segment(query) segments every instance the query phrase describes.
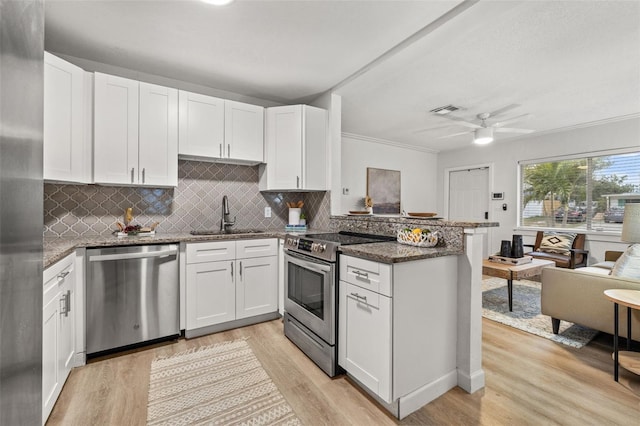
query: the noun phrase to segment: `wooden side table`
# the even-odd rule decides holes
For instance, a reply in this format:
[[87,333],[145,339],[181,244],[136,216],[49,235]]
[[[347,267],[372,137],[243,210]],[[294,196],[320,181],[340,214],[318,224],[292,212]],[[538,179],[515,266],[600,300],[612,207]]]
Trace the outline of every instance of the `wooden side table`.
[[507,280],[508,300],[509,311],[512,311],[513,291],[513,280],[519,280],[540,275],[543,268],[548,267],[555,266],[555,262],[551,261],[536,259],[532,259],[532,262],[519,265],[511,265],[494,262],[484,259],[483,262],[483,274],[494,277],[502,278]]
[[[624,368],[636,374],[640,374],[640,352],[631,352],[631,310],[634,309],[640,310],[640,291],[636,290],[620,289],[610,289],[604,291],[605,296],[614,303],[614,379],[618,382],[619,370],[620,365]],[[620,352],[618,346],[619,322],[619,305],[627,306],[627,351]]]

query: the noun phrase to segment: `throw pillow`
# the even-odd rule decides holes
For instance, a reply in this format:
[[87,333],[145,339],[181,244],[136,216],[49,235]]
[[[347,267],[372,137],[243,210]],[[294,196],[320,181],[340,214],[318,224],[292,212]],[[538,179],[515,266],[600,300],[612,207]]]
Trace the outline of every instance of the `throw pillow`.
[[573,233],[551,232],[545,232],[540,244],[539,251],[544,252],[561,254],[565,255],[569,255],[574,241],[577,235],[578,234]]
[[636,244],[629,246],[622,256],[617,260],[611,273],[612,276],[625,277],[625,278],[640,279],[640,244]]

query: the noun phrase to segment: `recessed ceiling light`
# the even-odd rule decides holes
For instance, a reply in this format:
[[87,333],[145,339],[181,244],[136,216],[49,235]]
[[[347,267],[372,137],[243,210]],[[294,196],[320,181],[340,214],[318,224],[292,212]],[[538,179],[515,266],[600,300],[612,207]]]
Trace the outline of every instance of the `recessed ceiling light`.
[[201,0],[202,2],[218,6],[222,6],[227,5],[233,2],[235,0]]

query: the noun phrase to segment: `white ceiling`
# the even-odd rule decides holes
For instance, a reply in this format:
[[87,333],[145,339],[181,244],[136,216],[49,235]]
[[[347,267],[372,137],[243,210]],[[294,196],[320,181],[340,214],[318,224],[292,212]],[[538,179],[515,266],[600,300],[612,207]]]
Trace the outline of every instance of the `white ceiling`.
[[[541,132],[640,114],[640,2],[636,1],[357,1],[256,1],[240,0],[221,8],[194,1],[79,1],[45,0],[45,49],[54,52],[282,103],[307,102],[331,88],[343,97],[342,131],[435,151],[454,149],[471,145],[471,134],[444,139],[440,137],[471,129],[429,113],[430,109],[449,104],[463,108],[452,114],[467,119],[514,104],[499,120],[530,113],[528,119],[507,125]],[[498,143],[520,135],[503,133],[496,136]]]

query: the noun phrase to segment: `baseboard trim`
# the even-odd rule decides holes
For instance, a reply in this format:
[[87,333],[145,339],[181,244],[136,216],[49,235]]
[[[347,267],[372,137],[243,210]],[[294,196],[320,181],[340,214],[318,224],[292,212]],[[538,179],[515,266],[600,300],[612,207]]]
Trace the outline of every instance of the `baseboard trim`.
[[276,319],[281,317],[277,311],[271,313],[263,314],[252,317],[236,320],[214,325],[191,330],[185,330],[185,338],[189,339],[232,329],[242,327]]

